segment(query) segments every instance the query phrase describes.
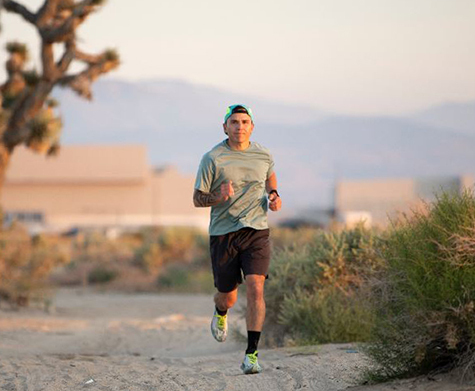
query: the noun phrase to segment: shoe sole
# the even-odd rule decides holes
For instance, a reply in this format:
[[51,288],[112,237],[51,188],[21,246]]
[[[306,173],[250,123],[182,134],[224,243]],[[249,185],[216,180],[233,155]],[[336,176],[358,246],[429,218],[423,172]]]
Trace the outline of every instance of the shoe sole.
[[262,368],[258,369],[254,367],[250,370],[245,370],[241,365],[241,371],[242,369],[243,373],[247,375],[252,374],[257,374],[262,372]]

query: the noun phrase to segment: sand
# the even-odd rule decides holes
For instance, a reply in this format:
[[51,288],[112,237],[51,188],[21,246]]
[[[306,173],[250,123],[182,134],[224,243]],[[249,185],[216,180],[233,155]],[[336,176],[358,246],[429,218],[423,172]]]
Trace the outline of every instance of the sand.
[[[243,375],[239,368],[246,345],[233,339],[218,344],[212,337],[208,327],[213,307],[211,297],[206,295],[175,295],[99,293],[91,291],[61,289],[56,294],[52,313],[33,308],[16,311],[0,309],[0,391],[43,390],[47,391],[96,390],[138,391],[173,390],[207,391],[216,390],[303,390],[334,391],[348,389],[355,391],[398,390],[464,391],[475,390],[475,387],[459,385],[446,377],[414,379],[408,381],[376,386],[357,386],[359,375],[365,364],[364,355],[352,344],[314,346],[298,348],[261,349],[259,355],[264,372],[257,375]],[[243,320],[235,313],[230,312],[230,325],[232,329],[244,330]]]

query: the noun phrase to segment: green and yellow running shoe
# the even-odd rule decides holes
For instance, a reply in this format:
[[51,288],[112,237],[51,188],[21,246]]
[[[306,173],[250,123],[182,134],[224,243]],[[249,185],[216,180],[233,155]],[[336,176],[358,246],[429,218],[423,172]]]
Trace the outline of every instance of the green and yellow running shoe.
[[214,338],[219,342],[223,342],[226,340],[227,334],[227,315],[219,315],[216,310],[215,310],[211,324],[211,331]]
[[244,374],[254,374],[262,372],[262,367],[259,365],[258,360],[258,353],[256,350],[254,353],[250,354],[246,354],[244,360],[241,365],[241,368]]

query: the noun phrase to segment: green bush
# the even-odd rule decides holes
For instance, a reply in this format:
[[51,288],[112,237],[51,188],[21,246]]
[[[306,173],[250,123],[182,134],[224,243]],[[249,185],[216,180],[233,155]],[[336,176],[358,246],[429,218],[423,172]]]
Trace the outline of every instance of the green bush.
[[273,251],[279,251],[283,249],[294,250],[313,242],[315,238],[321,230],[316,228],[307,228],[309,227],[295,229],[291,228],[281,227],[276,227],[271,229],[271,239],[272,247]]
[[386,276],[376,287],[374,306],[377,317],[373,332],[374,338],[366,351],[378,366],[370,374],[373,378],[383,379],[420,374],[433,370],[451,368],[460,364],[473,371],[475,363],[475,221],[475,196],[468,191],[462,194],[443,194],[432,204],[426,205],[425,209],[394,224],[390,232],[383,252],[388,264]]
[[117,278],[118,272],[107,267],[103,265],[98,265],[89,272],[88,277],[88,282],[91,284],[102,284],[110,282]]
[[183,227],[171,227],[173,228],[155,229],[151,229],[143,231],[143,242],[141,246],[135,250],[134,264],[147,272],[155,275],[159,273],[163,267],[171,263],[204,263],[208,258],[208,248],[206,235],[195,229]]
[[178,289],[186,287],[189,283],[190,279],[189,271],[188,273],[183,267],[178,267],[169,267],[167,271],[158,277],[157,282],[157,286],[164,288],[176,288]]
[[273,345],[337,342],[364,341],[368,339],[373,319],[373,314],[368,298],[370,291],[368,281],[381,271],[384,263],[375,249],[378,240],[372,232],[360,227],[350,230],[331,233],[320,231],[309,244],[278,251],[272,260],[269,280],[266,289],[267,312],[264,337],[267,343]]
[[172,264],[165,269],[163,273],[159,275],[156,282],[159,290],[169,292],[182,292],[205,293],[209,293],[214,292],[214,286],[213,277],[210,268],[204,269],[195,265]]
[[18,224],[13,224],[10,228],[0,231],[0,297],[14,305],[27,305],[31,300],[42,296],[47,286],[47,279],[55,268],[67,264],[70,260],[70,251],[56,238],[45,235],[30,236],[25,228]]

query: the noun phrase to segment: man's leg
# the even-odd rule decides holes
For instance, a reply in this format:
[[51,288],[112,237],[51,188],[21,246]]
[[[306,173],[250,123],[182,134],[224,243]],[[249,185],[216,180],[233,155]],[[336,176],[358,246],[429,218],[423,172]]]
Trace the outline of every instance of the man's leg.
[[233,306],[237,300],[237,287],[242,280],[239,259],[237,251],[232,244],[235,233],[230,233],[223,235],[210,237],[210,249],[215,287],[219,290],[214,297],[215,309],[211,324],[211,331],[214,338],[219,342],[224,342],[227,337],[227,310]]
[[257,351],[259,340],[265,317],[265,310],[264,291],[265,275],[250,274],[246,276],[247,308],[246,319],[248,335],[248,343],[244,360],[241,366],[241,368],[245,374],[259,373],[263,370],[258,363],[257,356]]
[[238,292],[237,287],[236,289],[230,292],[225,293],[223,292],[217,292],[214,297],[214,301],[217,309],[220,311],[225,312],[229,309],[233,307],[237,300],[238,294]]
[[219,342],[224,342],[227,337],[228,328],[227,323],[227,310],[231,308],[235,304],[237,300],[237,288],[236,288],[230,292],[217,292],[214,297],[215,305],[215,310],[211,324],[211,331],[214,338]]
[[266,310],[264,298],[264,290],[265,276],[261,275],[251,274],[246,276],[247,305],[246,322],[248,331],[252,331],[261,332],[264,323]]
[[241,247],[243,250],[241,253],[242,267],[245,277],[247,297],[247,307],[246,318],[248,337],[248,344],[243,362],[241,368],[245,374],[260,373],[262,370],[258,362],[258,354],[257,350],[259,341],[265,318],[266,308],[264,298],[264,284],[268,271],[270,260],[270,253],[269,230],[250,230],[244,242]]

